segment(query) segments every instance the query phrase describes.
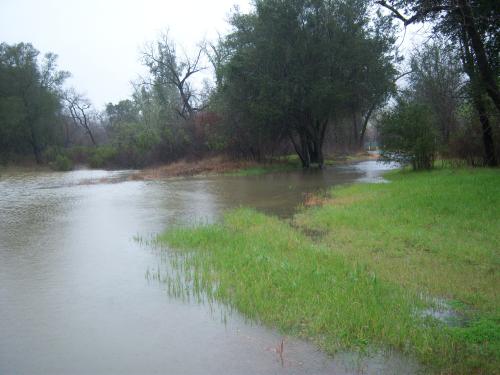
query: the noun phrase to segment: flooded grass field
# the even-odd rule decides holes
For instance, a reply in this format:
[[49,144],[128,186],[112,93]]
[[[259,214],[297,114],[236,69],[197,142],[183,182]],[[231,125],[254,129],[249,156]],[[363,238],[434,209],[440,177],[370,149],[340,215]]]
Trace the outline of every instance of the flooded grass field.
[[127,181],[130,172],[80,171],[57,173],[10,172],[0,177],[0,374],[162,374],[166,373],[207,374],[233,373],[238,374],[294,374],[411,373],[415,370],[407,360],[398,356],[361,359],[345,354],[332,358],[322,353],[311,343],[284,337],[284,364],[276,350],[283,337],[279,332],[250,322],[237,313],[225,314],[223,306],[176,298],[170,295],[165,284],[156,282],[147,276],[148,270],[156,270],[162,262],[157,250],[143,245],[133,238],[150,238],[170,227],[201,222],[210,223],[218,220],[226,209],[244,205],[283,217],[290,216],[308,193],[334,185],[364,180],[379,181],[381,173],[388,168],[372,161],[316,172],[294,172],[245,177],[219,176],[151,181]]
[[332,356],[349,350],[360,353],[371,352],[374,347],[395,350],[417,359],[422,366],[421,372],[443,374],[498,373],[500,359],[500,337],[498,288],[499,282],[498,251],[500,220],[500,176],[496,170],[444,169],[424,173],[395,172],[385,176],[391,182],[387,184],[359,184],[335,188],[307,198],[305,206],[290,218],[284,220],[246,208],[231,210],[216,224],[173,227],[158,237],[158,242],[167,246],[173,271],[167,269],[162,277],[170,292],[177,296],[202,295],[210,300],[221,301],[254,320],[315,342]]

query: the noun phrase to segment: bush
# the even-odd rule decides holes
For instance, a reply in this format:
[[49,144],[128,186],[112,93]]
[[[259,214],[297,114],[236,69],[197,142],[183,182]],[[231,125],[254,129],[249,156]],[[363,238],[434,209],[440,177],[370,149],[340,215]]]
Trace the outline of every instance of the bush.
[[84,165],[89,163],[89,159],[93,152],[94,147],[86,146],[74,146],[66,150],[66,153],[71,160],[72,160],[75,165]]
[[118,153],[115,147],[109,145],[107,146],[100,146],[93,149],[89,158],[89,163],[90,167],[95,168],[108,168],[114,166],[116,163],[116,158]]
[[465,161],[469,166],[484,166],[484,145],[482,141],[482,137],[480,125],[475,123],[466,123],[454,134],[450,141],[450,146],[451,156]]
[[43,155],[45,160],[48,164],[51,169],[58,171],[68,171],[73,169],[73,163],[72,159],[65,150],[58,147],[49,147],[45,149]]
[[73,169],[73,163],[68,156],[67,156],[63,154],[58,154],[57,156],[56,154],[54,161],[50,162],[49,164],[52,169],[59,171],[68,171]]
[[404,100],[400,98],[395,108],[385,113],[382,117],[381,121],[378,126],[382,148],[382,159],[389,162],[394,161],[403,164],[411,164],[414,170],[423,169],[432,169],[438,146],[436,129],[431,111],[427,106],[414,102]]

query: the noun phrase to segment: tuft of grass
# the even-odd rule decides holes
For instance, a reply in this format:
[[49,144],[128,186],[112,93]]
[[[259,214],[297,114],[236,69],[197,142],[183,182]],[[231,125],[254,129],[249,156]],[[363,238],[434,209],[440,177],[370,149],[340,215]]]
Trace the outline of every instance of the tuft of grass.
[[[286,155],[273,158],[270,162],[257,165],[246,168],[242,168],[238,170],[225,173],[225,175],[236,176],[245,176],[260,175],[268,173],[273,173],[293,171],[302,169],[302,165],[298,155],[294,154],[292,155]],[[356,162],[375,158],[365,153],[356,153],[358,154],[346,155],[332,155],[325,158],[324,163],[327,166],[332,166]]]
[[263,164],[256,166],[247,168],[243,168],[232,172],[225,173],[225,175],[232,176],[249,176],[260,175],[270,173],[274,173],[291,171],[301,169],[300,164],[293,162],[275,162],[273,163]]
[[[240,209],[227,213],[222,223],[170,230],[158,237],[159,242],[178,249],[186,249],[183,264],[187,283],[196,291],[201,292],[238,310],[248,317],[291,334],[312,340],[329,353],[347,349],[362,351],[372,348],[395,349],[415,357],[430,371],[438,373],[496,373],[500,367],[500,323],[498,306],[500,222],[500,173],[495,170],[443,170],[423,173],[398,172],[389,174],[391,184],[357,185],[332,190],[322,206],[305,209],[296,216],[291,223],[247,209]],[[450,326],[421,312],[432,308],[435,298],[447,300],[461,314],[467,315],[468,323],[463,326]],[[322,238],[313,240],[305,234],[321,230]]]

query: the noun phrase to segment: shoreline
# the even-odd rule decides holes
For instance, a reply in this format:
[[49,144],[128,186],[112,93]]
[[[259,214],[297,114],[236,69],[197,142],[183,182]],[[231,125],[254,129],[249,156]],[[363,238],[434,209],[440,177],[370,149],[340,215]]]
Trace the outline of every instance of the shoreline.
[[[257,175],[298,170],[302,170],[300,162],[296,155],[283,156],[260,162],[249,160],[234,159],[223,155],[206,157],[195,160],[189,160],[183,159],[169,163],[141,168],[93,168],[87,165],[76,165],[71,171],[86,169],[91,170],[107,170],[111,171],[130,170],[136,170],[130,175],[129,180],[152,180],[176,177],[191,177],[209,175],[221,175],[240,176]],[[29,161],[19,163],[9,163],[5,165],[0,165],[0,176],[5,173],[22,172],[67,172],[52,169],[48,163],[40,164]],[[348,164],[362,161],[378,159],[378,154],[371,152],[358,152],[360,153],[331,155],[325,158],[325,167]]]
[[[177,257],[183,257],[183,267],[197,274],[194,291],[233,307],[250,319],[278,329],[285,333],[309,339],[330,355],[345,350],[363,351],[373,346],[415,356],[426,371],[438,373],[493,373],[499,362],[498,300],[494,286],[498,284],[498,270],[495,266],[493,249],[498,240],[497,221],[494,201],[500,198],[495,192],[500,176],[496,170],[443,169],[424,173],[390,173],[391,184],[357,184],[332,189],[326,195],[317,197],[289,221],[244,208],[228,211],[221,223],[175,228],[158,236],[159,243],[176,250]],[[181,279],[166,281],[181,291],[185,285]],[[436,195],[428,195],[430,185]]]
[[[240,176],[257,175],[276,172],[284,172],[303,169],[295,155],[291,156],[279,157],[268,161],[260,162],[245,160],[236,160],[221,156],[205,158],[195,161],[190,161],[182,160],[167,164],[154,167],[147,167],[138,171],[130,177],[134,180],[152,180],[173,177],[188,177],[208,175],[223,175]],[[378,159],[378,154],[365,152],[346,155],[336,155],[325,159],[325,167]]]

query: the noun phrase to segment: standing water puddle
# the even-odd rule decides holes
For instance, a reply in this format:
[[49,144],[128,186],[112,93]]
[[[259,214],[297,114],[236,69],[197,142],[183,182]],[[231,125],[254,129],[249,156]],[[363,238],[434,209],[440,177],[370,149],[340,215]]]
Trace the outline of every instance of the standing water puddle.
[[[60,173],[12,173],[0,177],[0,374],[41,374],[353,374],[394,374],[415,373],[415,367],[396,355],[361,360],[345,353],[331,358],[318,351],[312,344],[285,337],[282,356],[279,349],[282,338],[277,332],[248,322],[237,313],[226,315],[222,306],[169,297],[167,292],[145,276],[145,271],[158,268],[158,254],[153,250],[147,251],[133,238],[134,234],[147,238],[173,225],[215,221],[228,208],[244,205],[287,217],[303,199],[305,193],[366,178],[378,181],[386,167],[370,162],[310,172],[297,172],[247,177],[218,176],[157,181],[124,181],[129,172],[79,171]],[[111,179],[116,183],[94,183]]]

